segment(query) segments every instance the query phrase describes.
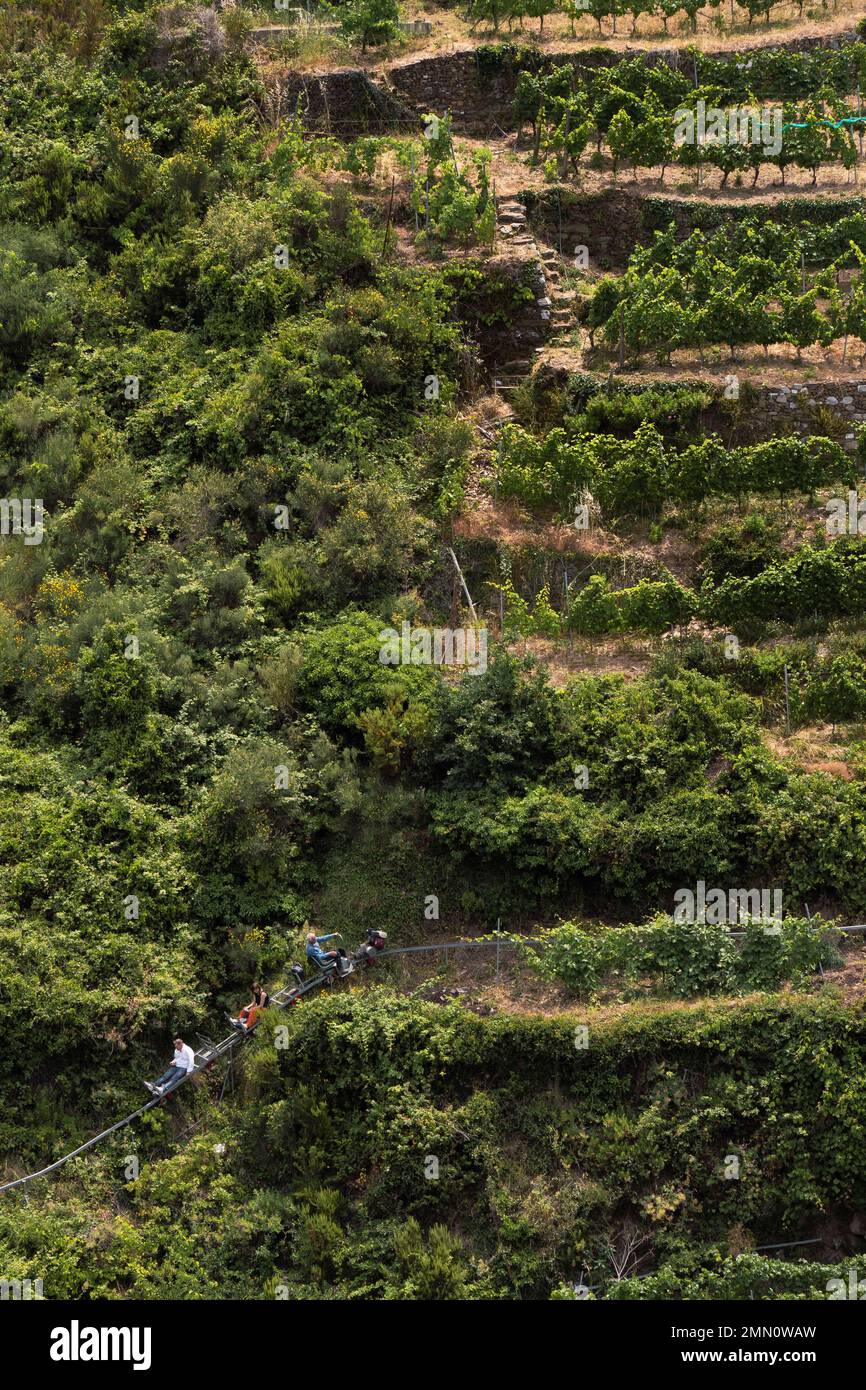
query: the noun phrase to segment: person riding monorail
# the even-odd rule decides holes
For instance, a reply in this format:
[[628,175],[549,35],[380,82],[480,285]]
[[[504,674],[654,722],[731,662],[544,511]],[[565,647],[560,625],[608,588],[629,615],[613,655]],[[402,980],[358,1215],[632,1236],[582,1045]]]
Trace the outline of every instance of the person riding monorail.
[[154,1083],[147,1081],[143,1083],[152,1094],[161,1096],[179,1084],[187,1075],[195,1069],[195,1058],[193,1050],[189,1045],[185,1044],[182,1038],[178,1037],[173,1040],[175,1050],[171,1065]]
[[244,1032],[250,1032],[258,1021],[261,1011],[268,1007],[269,999],[269,993],[255,980],[252,985],[252,998],[249,1004],[240,1010],[238,1017],[230,1020],[232,1026]]
[[314,932],[309,932],[307,936],[306,955],[308,960],[312,960],[323,968],[335,960],[339,969],[341,969],[341,951],[332,949],[327,951],[322,949],[321,943],[329,941],[338,937],[340,933],[333,933],[319,936]]

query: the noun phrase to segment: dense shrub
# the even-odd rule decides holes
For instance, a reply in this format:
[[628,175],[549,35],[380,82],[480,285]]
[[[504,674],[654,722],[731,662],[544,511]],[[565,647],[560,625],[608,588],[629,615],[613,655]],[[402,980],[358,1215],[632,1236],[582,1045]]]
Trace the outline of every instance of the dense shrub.
[[822,966],[840,963],[833,932],[816,919],[787,919],[779,924],[778,934],[760,922],[746,921],[740,929],[746,934],[738,945],[727,927],[698,922],[689,924],[657,918],[644,925],[592,929],[569,923],[545,932],[540,948],[526,947],[523,956],[544,978],[561,981],[584,997],[592,997],[604,979],[636,985],[645,978],[656,982],[662,991],[685,997],[717,993],[749,992],[756,989],[775,991],[786,981],[801,985]]
[[595,432],[577,434],[562,427],[549,430],[541,440],[515,424],[503,427],[497,458],[497,484],[502,497],[515,497],[536,508],[552,504],[561,517],[572,515],[582,492],[588,490],[597,502],[605,521],[636,514],[658,515],[665,503],[700,504],[713,497],[741,498],[751,495],[785,496],[795,492],[811,494],[819,487],[855,481],[853,463],[838,443],[826,438],[786,436],[750,446],[729,449],[715,433],[681,449],[666,448],[661,432],[646,419],[640,420],[631,440]]

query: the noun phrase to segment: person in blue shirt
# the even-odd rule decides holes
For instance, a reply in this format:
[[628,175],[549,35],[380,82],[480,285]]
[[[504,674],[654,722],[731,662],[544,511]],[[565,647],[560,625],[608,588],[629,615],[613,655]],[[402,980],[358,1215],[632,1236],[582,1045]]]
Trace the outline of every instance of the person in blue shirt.
[[306,955],[308,959],[314,961],[323,968],[332,961],[336,961],[338,970],[342,973],[341,954],[339,950],[323,950],[320,943],[326,942],[338,937],[340,933],[333,933],[319,936],[314,932],[309,932],[307,936]]

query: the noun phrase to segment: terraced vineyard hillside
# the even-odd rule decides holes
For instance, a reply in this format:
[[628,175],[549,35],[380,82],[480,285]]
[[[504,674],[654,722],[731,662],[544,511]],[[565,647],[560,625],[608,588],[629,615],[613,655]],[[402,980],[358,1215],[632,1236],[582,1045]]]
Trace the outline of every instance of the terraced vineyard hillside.
[[866,1270],[866,1011],[866,190],[866,25],[854,3],[479,0],[414,8],[380,0],[312,7],[10,0],[0,18],[0,459],[7,496],[0,503],[0,985],[8,1022],[0,1069],[0,1275],[3,1297],[59,1304],[86,1318],[102,1302],[310,1301],[581,1301],[644,1306],[659,1347],[687,1302],[698,1326],[749,1320],[714,1303],[855,1299]]

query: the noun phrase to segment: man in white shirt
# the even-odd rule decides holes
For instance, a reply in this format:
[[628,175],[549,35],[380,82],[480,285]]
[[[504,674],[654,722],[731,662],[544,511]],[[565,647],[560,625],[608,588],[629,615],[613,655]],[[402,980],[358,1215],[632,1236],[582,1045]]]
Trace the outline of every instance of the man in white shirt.
[[145,1081],[144,1085],[153,1095],[161,1096],[180,1083],[195,1066],[194,1050],[179,1037],[174,1039],[174,1046],[175,1050],[171,1065],[163,1075],[154,1082]]

